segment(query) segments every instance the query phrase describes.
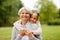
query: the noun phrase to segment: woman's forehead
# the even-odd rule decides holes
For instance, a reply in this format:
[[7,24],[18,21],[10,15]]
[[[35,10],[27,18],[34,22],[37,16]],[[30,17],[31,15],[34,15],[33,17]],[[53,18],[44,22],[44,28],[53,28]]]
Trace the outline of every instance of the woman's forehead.
[[26,12],[30,12],[28,10],[24,9],[22,10],[21,11],[21,12],[25,11]]

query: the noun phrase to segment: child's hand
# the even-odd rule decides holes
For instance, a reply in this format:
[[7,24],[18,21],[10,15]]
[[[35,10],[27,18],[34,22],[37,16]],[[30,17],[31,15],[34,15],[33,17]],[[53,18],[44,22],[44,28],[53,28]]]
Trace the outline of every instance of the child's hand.
[[22,37],[23,35],[24,37],[26,30],[20,30],[19,33]]

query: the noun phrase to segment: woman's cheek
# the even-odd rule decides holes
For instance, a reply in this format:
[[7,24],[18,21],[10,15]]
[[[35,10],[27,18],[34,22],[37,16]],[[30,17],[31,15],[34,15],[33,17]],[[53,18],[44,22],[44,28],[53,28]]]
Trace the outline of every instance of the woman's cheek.
[[24,17],[22,16],[24,15],[20,14],[20,18]]
[[30,15],[27,15],[27,18],[30,18]]

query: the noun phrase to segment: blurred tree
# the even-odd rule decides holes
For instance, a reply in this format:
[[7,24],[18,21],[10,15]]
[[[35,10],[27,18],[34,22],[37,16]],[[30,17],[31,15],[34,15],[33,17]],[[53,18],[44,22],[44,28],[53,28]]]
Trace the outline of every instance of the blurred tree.
[[[0,27],[2,25],[6,25],[7,23],[7,25],[12,23],[14,19],[12,18],[16,16],[17,16],[18,9],[22,7],[23,6],[20,0],[0,0]],[[11,19],[12,19],[12,20],[11,21]]]
[[59,19],[60,17],[60,8],[59,10]]
[[41,5],[40,12],[40,20],[43,21],[47,22],[52,20],[56,18],[57,10],[55,4],[51,1],[53,0],[39,0],[39,5],[37,6]]

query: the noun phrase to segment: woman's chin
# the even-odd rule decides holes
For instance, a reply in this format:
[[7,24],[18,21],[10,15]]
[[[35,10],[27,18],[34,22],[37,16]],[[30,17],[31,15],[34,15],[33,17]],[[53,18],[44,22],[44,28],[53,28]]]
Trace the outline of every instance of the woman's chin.
[[21,19],[26,21],[28,19],[25,18],[23,18]]

